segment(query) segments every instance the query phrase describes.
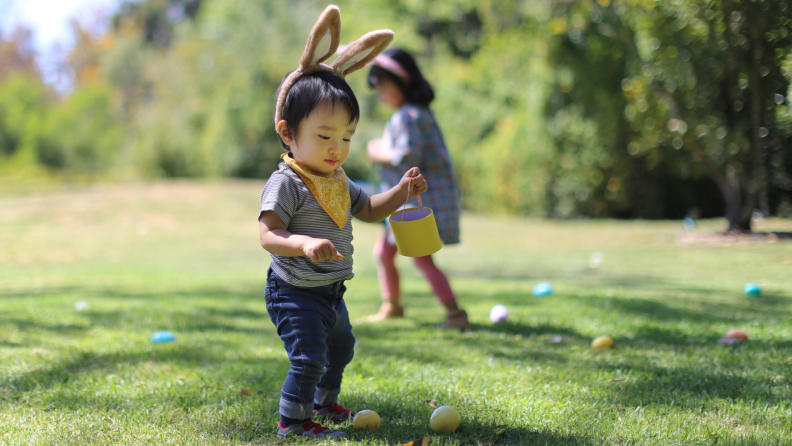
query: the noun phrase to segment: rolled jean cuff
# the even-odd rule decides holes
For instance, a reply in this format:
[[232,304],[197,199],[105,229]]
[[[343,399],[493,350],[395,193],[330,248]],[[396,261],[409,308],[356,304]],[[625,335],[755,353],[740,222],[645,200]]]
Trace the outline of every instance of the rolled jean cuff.
[[311,402],[307,402],[301,403],[289,401],[281,397],[279,403],[279,410],[280,414],[286,417],[301,420],[310,419],[313,414],[314,404]]
[[314,398],[314,403],[323,406],[330,406],[337,403],[338,397],[340,393],[340,388],[334,389],[329,389],[318,387],[317,386],[316,391]]

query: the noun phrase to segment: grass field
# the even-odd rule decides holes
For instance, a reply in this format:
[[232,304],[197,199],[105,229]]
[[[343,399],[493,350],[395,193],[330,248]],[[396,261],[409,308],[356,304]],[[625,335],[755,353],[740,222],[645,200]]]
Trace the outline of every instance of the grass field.
[[[433,436],[431,444],[685,445],[792,444],[792,242],[781,240],[686,240],[679,222],[547,221],[468,215],[463,219],[463,245],[443,249],[438,255],[476,329],[468,334],[434,329],[444,314],[407,258],[403,258],[406,319],[369,325],[353,321],[378,310],[379,294],[371,248],[382,227],[356,222],[355,279],[348,283],[347,301],[358,341],[355,358],[346,371],[341,403],[353,409],[373,409],[383,417],[382,429],[368,434],[343,425],[353,443],[394,445],[421,438],[429,431],[430,401],[456,406],[463,416],[460,432]],[[269,256],[258,246],[256,214],[262,182],[163,182],[99,187],[0,197],[0,445],[134,445],[311,444],[276,438],[277,401],[289,362],[266,312],[262,295]],[[726,347],[716,343],[730,328],[743,328],[751,338],[748,343]],[[487,315],[494,304],[505,304],[511,312],[508,323],[492,324]],[[592,338],[607,334],[616,339],[613,349],[596,352],[589,347]],[[556,288],[552,297],[533,298],[531,288],[544,280]],[[759,229],[792,230],[792,221],[767,220],[757,223]],[[153,345],[151,335],[160,329],[174,332],[177,342]],[[741,291],[746,282],[761,284],[764,296],[748,298]],[[702,222],[693,235],[722,230],[721,220]],[[603,252],[605,261],[595,269],[588,265],[594,251]],[[560,344],[548,342],[553,336],[563,336]]]

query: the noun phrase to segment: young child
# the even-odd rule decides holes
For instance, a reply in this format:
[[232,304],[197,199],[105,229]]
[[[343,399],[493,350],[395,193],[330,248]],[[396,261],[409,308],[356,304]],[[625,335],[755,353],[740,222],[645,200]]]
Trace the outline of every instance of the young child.
[[354,415],[337,402],[345,366],[351,361],[355,342],[343,296],[346,289],[343,282],[352,278],[353,253],[350,214],[366,222],[381,221],[397,209],[407,197],[427,190],[427,185],[417,168],[409,169],[391,190],[369,197],[345,175],[342,166],[348,155],[350,139],[354,134],[360,113],[357,99],[343,77],[367,63],[382,51],[394,37],[390,30],[371,32],[351,45],[329,66],[320,63],[336,52],[340,33],[340,15],[337,7],[331,5],[324,12],[312,30],[299,68],[285,77],[279,89],[275,115],[275,126],[286,152],[282,156],[283,161],[267,182],[262,194],[259,216],[260,242],[272,257],[265,295],[268,312],[286,349],[291,365],[283,386],[279,406],[281,416],[277,430],[278,436],[296,435],[321,439],[348,437],[344,432],[326,428],[312,421],[312,415],[320,415],[332,421],[342,422]]
[[[438,125],[428,107],[434,96],[432,88],[423,76],[412,56],[402,49],[389,49],[374,59],[370,64],[369,84],[376,90],[379,100],[395,111],[386,126],[383,137],[369,142],[369,158],[378,164],[382,188],[386,190],[400,182],[400,172],[410,166],[418,166],[425,177],[433,182],[432,192],[422,196],[425,205],[433,210],[441,239],[444,244],[459,244],[459,193],[451,161]],[[404,316],[400,301],[399,273],[394,262],[397,248],[389,225],[386,229],[376,244],[375,255],[379,263],[378,271],[383,301],[379,313],[368,317],[369,321]],[[446,318],[441,327],[467,330],[471,328],[466,312],[459,307],[448,280],[444,273],[437,268],[431,256],[414,258],[416,265],[430,283],[434,293],[447,310]]]

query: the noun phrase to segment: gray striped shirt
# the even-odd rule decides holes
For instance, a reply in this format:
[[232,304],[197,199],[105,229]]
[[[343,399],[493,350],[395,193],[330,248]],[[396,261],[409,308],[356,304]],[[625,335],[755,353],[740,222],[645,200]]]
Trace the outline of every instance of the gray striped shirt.
[[357,184],[347,178],[347,183],[351,201],[350,215],[345,226],[341,229],[319,204],[310,190],[299,175],[284,163],[280,163],[278,170],[271,175],[262,192],[259,216],[265,211],[274,211],[287,227],[287,232],[330,240],[344,259],[314,263],[307,256],[287,257],[270,253],[273,260],[271,266],[274,273],[283,280],[295,286],[308,287],[324,286],[338,281],[351,279],[353,275],[352,216],[360,212],[366,204],[368,197]]

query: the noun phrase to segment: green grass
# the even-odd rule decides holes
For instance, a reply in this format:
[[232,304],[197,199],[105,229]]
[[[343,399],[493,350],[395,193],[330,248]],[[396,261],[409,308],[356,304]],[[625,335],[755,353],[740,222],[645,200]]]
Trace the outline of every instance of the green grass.
[[[472,334],[436,330],[444,314],[408,259],[401,258],[406,319],[378,324],[354,323],[379,307],[379,292],[371,249],[381,227],[356,222],[356,278],[348,283],[347,301],[358,341],[355,358],[346,371],[342,403],[351,409],[375,409],[383,418],[382,429],[370,434],[340,426],[352,435],[350,443],[395,445],[420,438],[429,431],[430,401],[456,406],[462,414],[462,431],[432,437],[432,444],[709,445],[791,444],[792,427],[792,241],[756,241],[681,243],[681,222],[545,221],[467,215],[463,220],[463,245],[442,250],[436,259],[447,272],[476,329]],[[312,444],[298,440],[278,441],[275,435],[278,396],[289,363],[265,310],[262,294],[269,257],[258,245],[256,215],[261,182],[133,184],[0,197],[0,445],[83,445]],[[750,342],[726,348],[715,342],[733,327],[748,331]],[[488,321],[489,308],[500,303],[510,308],[509,323],[494,325]],[[594,352],[588,344],[603,333],[615,338],[614,349]],[[534,298],[530,290],[540,281],[550,281],[556,289],[552,297]],[[178,336],[175,343],[153,345],[151,334],[166,329]],[[747,281],[763,285],[762,298],[745,297],[741,289]],[[792,231],[791,221],[760,221],[760,228]],[[726,225],[720,220],[703,222],[695,233],[715,232]],[[596,269],[587,265],[593,251],[603,251],[606,260]],[[87,301],[89,309],[76,311],[76,302]],[[564,338],[560,345],[548,342],[556,334]]]

